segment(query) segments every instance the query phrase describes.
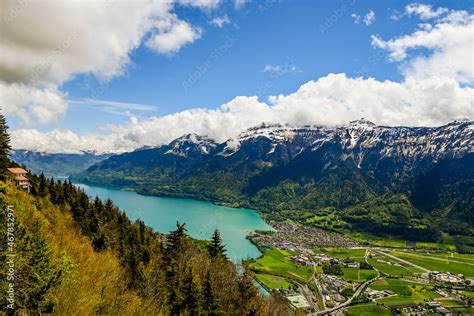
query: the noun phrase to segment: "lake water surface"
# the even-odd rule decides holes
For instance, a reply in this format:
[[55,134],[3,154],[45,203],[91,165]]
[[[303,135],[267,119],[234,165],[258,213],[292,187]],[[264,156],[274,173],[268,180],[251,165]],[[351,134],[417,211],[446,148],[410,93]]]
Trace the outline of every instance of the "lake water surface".
[[134,220],[140,218],[147,225],[159,232],[166,233],[176,228],[176,222],[185,223],[190,236],[199,239],[209,239],[216,228],[220,230],[224,242],[226,246],[228,256],[235,261],[248,258],[257,258],[260,254],[258,249],[245,238],[250,230],[271,230],[270,226],[264,222],[255,210],[247,209],[238,209],[216,205],[212,203],[190,199],[169,198],[140,195],[134,192],[125,191],[81,184],[76,184],[84,189],[87,194],[93,197],[97,196],[102,199],[110,198],[116,205],[126,212],[130,219]]

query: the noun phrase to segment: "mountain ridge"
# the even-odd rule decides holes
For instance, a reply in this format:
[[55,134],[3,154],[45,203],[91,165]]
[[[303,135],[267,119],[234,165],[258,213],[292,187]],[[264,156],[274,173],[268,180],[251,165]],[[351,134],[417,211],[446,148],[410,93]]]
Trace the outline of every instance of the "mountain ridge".
[[[439,127],[392,127],[378,126],[368,121],[358,120],[345,125],[333,128],[317,126],[294,127],[287,125],[264,123],[241,133],[238,138],[219,143],[192,133],[159,147],[113,156],[92,166],[85,171],[75,176],[76,180],[93,184],[110,185],[121,188],[128,187],[144,194],[192,197],[239,206],[253,207],[274,218],[284,214],[316,213],[325,208],[332,207],[341,211],[387,194],[394,196],[401,194],[409,198],[412,205],[414,189],[422,177],[444,161],[456,160],[464,164],[461,168],[472,168],[464,157],[473,155],[474,141],[474,121],[455,121]],[[429,209],[417,204],[416,208],[423,209],[423,220],[414,219],[406,222],[408,226],[428,226],[429,217],[433,214],[453,214],[472,213],[472,209],[443,211],[435,204]],[[444,187],[463,191],[459,185],[448,183]],[[472,183],[467,179],[461,179],[461,183]],[[446,203],[439,203],[440,208],[446,208]],[[462,199],[453,192],[452,197]]]

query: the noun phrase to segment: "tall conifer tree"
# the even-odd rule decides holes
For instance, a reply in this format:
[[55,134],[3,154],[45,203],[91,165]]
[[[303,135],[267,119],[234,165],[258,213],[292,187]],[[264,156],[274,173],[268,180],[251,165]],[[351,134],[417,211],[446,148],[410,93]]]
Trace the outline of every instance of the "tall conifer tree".
[[5,175],[5,170],[9,165],[9,160],[8,156],[9,152],[11,149],[10,140],[10,136],[8,133],[8,126],[5,119],[4,115],[0,112],[0,173],[2,177]]
[[218,229],[216,229],[213,234],[211,238],[211,243],[208,247],[208,250],[211,257],[216,257],[220,256],[226,258],[225,252],[226,252],[225,246],[222,243],[222,239],[220,235],[220,233]]

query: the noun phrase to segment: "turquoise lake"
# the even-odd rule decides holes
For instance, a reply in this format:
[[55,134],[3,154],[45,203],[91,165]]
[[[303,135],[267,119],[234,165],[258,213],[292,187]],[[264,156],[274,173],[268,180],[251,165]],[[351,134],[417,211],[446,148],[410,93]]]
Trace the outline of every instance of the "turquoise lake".
[[252,230],[268,230],[272,229],[259,215],[255,210],[247,209],[240,209],[221,206],[208,202],[189,199],[169,198],[140,195],[134,192],[120,190],[80,184],[76,184],[84,189],[87,194],[92,197],[97,196],[102,199],[110,198],[116,205],[126,212],[130,219],[135,220],[139,218],[147,225],[159,232],[166,233],[176,228],[176,222],[185,223],[190,236],[199,239],[209,239],[216,228],[220,231],[227,250],[228,256],[235,261],[242,259],[259,257],[260,251],[244,237]]

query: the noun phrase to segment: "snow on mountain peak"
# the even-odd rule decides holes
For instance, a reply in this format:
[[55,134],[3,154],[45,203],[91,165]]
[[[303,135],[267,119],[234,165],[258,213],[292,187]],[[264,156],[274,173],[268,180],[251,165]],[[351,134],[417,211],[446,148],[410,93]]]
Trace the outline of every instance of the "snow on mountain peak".
[[216,148],[218,144],[213,140],[206,136],[201,136],[195,133],[191,133],[182,136],[174,140],[168,145],[171,148],[165,153],[179,155],[187,157],[191,154],[196,155],[203,154],[208,155],[212,149]]

